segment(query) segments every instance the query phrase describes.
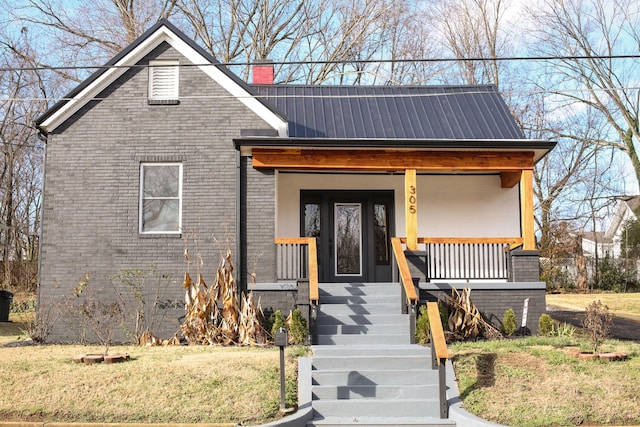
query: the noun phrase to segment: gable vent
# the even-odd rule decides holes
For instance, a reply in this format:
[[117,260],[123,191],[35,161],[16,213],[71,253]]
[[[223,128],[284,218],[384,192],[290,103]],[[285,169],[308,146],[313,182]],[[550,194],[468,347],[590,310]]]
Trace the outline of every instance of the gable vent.
[[179,99],[179,61],[150,61],[149,66],[149,97],[149,103],[170,104],[177,103]]

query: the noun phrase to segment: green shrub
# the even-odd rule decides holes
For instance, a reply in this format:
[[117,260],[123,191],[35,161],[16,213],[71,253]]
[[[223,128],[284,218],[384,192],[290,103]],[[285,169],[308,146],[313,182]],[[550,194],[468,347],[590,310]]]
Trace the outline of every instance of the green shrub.
[[429,330],[430,326],[429,320],[427,312],[427,308],[426,304],[419,307],[419,312],[417,318],[415,335],[416,343],[421,344],[427,344],[430,340],[430,334]]
[[304,344],[307,340],[308,336],[308,332],[307,323],[299,309],[294,309],[291,315],[291,320],[289,334],[290,334],[289,339],[294,344]]
[[269,321],[271,324],[271,336],[275,338],[275,333],[281,328],[285,328],[285,320],[280,310],[278,310],[272,314],[269,319]]
[[635,275],[635,271],[627,272],[623,265],[618,260],[614,259],[608,254],[597,263],[598,281],[593,283],[593,288],[606,291],[621,292],[633,291],[633,290],[637,289],[637,282],[631,278]]
[[540,316],[538,324],[538,334],[541,335],[546,336],[550,336],[553,326],[553,321],[550,315],[549,315],[545,313]]
[[502,333],[507,336],[512,336],[515,332],[517,328],[515,314],[513,309],[507,309],[505,313],[502,322]]
[[541,273],[540,279],[545,282],[547,291],[555,291],[561,289],[571,290],[575,288],[575,285],[571,279],[568,271],[560,266],[555,266],[551,267],[545,267]]

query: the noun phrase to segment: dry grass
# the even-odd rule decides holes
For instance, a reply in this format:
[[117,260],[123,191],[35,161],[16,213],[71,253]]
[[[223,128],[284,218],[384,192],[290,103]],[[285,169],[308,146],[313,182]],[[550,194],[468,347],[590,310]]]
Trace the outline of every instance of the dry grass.
[[624,362],[581,361],[567,354],[567,348],[584,344],[583,340],[578,338],[552,338],[532,337],[523,339],[459,344],[453,347],[455,368],[459,383],[461,397],[467,410],[489,420],[514,427],[522,426],[625,425],[639,425],[640,419],[640,345],[627,342],[609,341],[604,345],[610,350],[620,350],[628,353],[632,358]]
[[[100,353],[102,346],[57,345],[8,347],[1,345],[26,339],[17,315],[11,313],[9,323],[0,323],[0,385],[4,395],[0,402],[0,419],[7,421],[84,422],[208,423],[259,424],[279,418],[280,395],[279,388],[279,348],[253,348],[192,346],[170,347],[113,347],[109,353],[129,353],[131,360],[123,363],[87,365],[74,363],[71,358],[77,354]],[[295,405],[297,357],[305,348],[291,347],[286,351],[287,395],[288,407]]]
[[628,318],[634,320],[640,321],[640,293],[628,293],[624,294],[614,293],[594,293],[590,294],[551,294],[546,297],[547,304],[561,308],[571,310],[583,310],[594,301],[600,300],[604,304],[617,316]]

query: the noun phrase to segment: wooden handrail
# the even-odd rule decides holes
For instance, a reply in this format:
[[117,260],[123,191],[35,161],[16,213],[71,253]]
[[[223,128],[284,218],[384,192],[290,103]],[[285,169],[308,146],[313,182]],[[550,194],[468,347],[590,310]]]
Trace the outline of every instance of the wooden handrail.
[[[523,244],[523,237],[498,237],[492,238],[470,237],[418,237],[418,244],[502,244],[509,244],[512,248],[520,246]],[[406,243],[406,237],[401,237],[400,239],[402,243]]]
[[443,327],[437,302],[427,302],[427,312],[429,321],[431,342],[432,364],[432,369],[438,369],[439,386],[440,419],[446,419],[449,415],[449,410],[446,392],[447,388],[446,383],[446,362],[449,357],[444,334]]
[[319,299],[318,280],[317,249],[316,237],[292,237],[290,238],[275,238],[275,244],[295,244],[308,245],[308,263],[309,297],[311,304],[318,304]]
[[310,295],[309,297],[311,305],[317,305],[319,301],[318,278],[317,249],[317,245],[316,238],[308,238],[308,242],[309,272],[309,291]]
[[427,302],[427,311],[431,332],[432,346],[435,352],[438,365],[440,364],[442,360],[446,361],[448,358],[448,351],[446,345],[446,341],[437,302]]
[[404,252],[404,249],[400,238],[394,237],[391,241],[394,254],[398,267],[401,279],[408,302],[412,305],[416,305],[418,298],[411,275]]

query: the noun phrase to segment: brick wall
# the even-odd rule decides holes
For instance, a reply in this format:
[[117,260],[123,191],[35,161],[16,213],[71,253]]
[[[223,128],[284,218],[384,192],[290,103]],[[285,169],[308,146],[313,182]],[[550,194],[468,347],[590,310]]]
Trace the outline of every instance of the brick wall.
[[[220,257],[228,246],[235,253],[236,193],[236,152],[232,143],[243,128],[269,128],[258,117],[196,67],[182,67],[180,71],[180,105],[147,105],[148,75],[145,68],[133,68],[51,134],[47,145],[42,228],[42,243],[39,297],[41,312],[53,326],[50,341],[72,341],[93,340],[92,334],[79,310],[80,301],[90,298],[106,302],[116,300],[118,293],[131,294],[131,288],[114,277],[124,270],[155,271],[153,285],[147,284],[145,297],[147,304],[159,299],[162,303],[155,317],[158,336],[169,336],[176,332],[181,317],[184,313],[182,280],[187,267],[183,255],[186,239],[189,246],[192,261],[200,254],[204,263],[203,272],[208,284],[213,280]],[[142,235],[138,233],[140,163],[146,161],[167,161],[183,163],[183,235]],[[139,63],[146,64],[149,59],[178,59],[183,63],[188,62],[167,44],[162,44]],[[73,297],[73,290],[86,276],[90,279],[81,297]],[[264,222],[264,236],[271,232]],[[195,262],[189,269],[194,275],[196,268]]]
[[504,282],[495,284],[481,283],[470,283],[452,284],[442,283],[438,284],[432,283],[420,283],[420,302],[434,301],[451,295],[451,289],[456,288],[460,293],[466,287],[471,289],[471,300],[484,315],[495,325],[499,327],[506,310],[513,309],[515,313],[517,326],[521,328],[524,303],[525,299],[529,299],[528,304],[528,312],[526,324],[529,333],[536,334],[538,329],[538,321],[541,315],[546,312],[546,285],[542,282],[519,283]]
[[275,189],[275,173],[271,170],[262,171],[252,168],[251,158],[243,157],[241,162],[242,178],[242,211],[245,215],[241,222],[243,249],[243,264],[244,268],[242,274],[244,281],[249,287],[252,282],[251,274],[255,272],[256,282],[274,282],[276,278],[275,215],[276,200]]
[[515,282],[535,282],[540,280],[539,251],[531,250],[516,250],[511,252],[510,262],[511,262],[511,277],[510,281]]
[[285,318],[292,310],[299,309],[307,322],[308,327],[311,327],[310,318],[309,289],[309,283],[303,281],[296,283],[266,283],[258,284],[253,287],[254,299],[256,301],[260,300],[261,307],[267,319],[273,313],[279,309]]

